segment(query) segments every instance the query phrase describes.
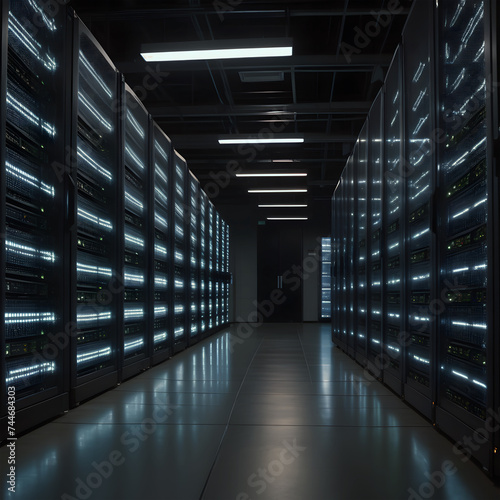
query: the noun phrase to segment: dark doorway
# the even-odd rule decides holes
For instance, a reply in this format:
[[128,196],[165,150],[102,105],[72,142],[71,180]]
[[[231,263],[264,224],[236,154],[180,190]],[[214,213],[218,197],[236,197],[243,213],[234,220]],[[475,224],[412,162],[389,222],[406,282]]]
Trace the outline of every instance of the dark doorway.
[[275,301],[274,311],[263,319],[267,322],[302,322],[302,281],[300,269],[302,268],[302,252],[303,238],[302,229],[295,227],[287,226],[287,224],[269,223],[258,227],[258,300],[260,304],[271,300],[275,297],[281,297]]

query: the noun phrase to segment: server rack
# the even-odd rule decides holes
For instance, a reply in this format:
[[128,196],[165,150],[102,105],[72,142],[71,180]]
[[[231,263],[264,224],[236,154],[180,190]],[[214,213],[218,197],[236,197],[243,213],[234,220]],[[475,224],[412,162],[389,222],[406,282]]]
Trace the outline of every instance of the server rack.
[[[4,323],[2,377],[2,417],[5,413],[6,388],[15,387],[17,433],[67,410],[69,403],[67,333],[63,327],[68,322],[63,291],[67,284],[64,234],[65,145],[68,138],[65,117],[67,93],[60,91],[65,88],[67,66],[65,8],[61,9],[52,16],[46,15],[39,1],[28,2],[2,2],[2,115],[2,136],[6,141],[2,147],[2,209],[0,222],[5,230],[1,261],[5,274],[2,283],[2,316]],[[5,437],[7,426],[2,425],[1,440]]]
[[347,284],[349,292],[348,313],[348,338],[347,342],[349,355],[356,358],[357,336],[357,311],[356,290],[358,261],[357,260],[357,248],[354,243],[357,242],[357,195],[354,184],[355,180],[355,170],[358,164],[359,152],[359,138],[354,148],[352,158],[352,162],[348,162],[347,167],[347,198],[346,211],[349,223],[347,234],[347,263],[346,267],[347,279]]
[[200,329],[203,337],[207,336],[208,328],[208,282],[209,278],[208,269],[208,233],[207,229],[208,225],[208,198],[204,191],[200,190],[200,272]]
[[[500,262],[497,256],[500,242],[500,235],[498,231],[498,215],[500,211],[499,201],[500,194],[498,158],[500,158],[500,98],[498,86],[492,84],[500,80],[500,62],[498,58],[500,51],[500,40],[497,33],[500,28],[500,10],[496,1],[485,4],[486,19],[490,19],[490,23],[485,23],[485,53],[487,61],[486,74],[491,75],[491,80],[487,85],[487,108],[491,112],[487,114],[488,126],[488,142],[487,157],[489,166],[487,181],[490,186],[488,206],[489,215],[488,230],[491,236],[488,251],[490,283],[488,289],[487,304],[497,304],[500,297],[500,280],[491,278],[499,275],[500,271],[499,266]],[[492,349],[488,349],[487,363],[489,367],[489,380],[500,380],[500,356],[498,342],[494,340],[492,344]],[[489,339],[491,343],[491,332],[498,332],[500,319],[498,312],[495,307],[488,307]],[[497,385],[489,391],[488,405],[492,408],[500,408],[500,389]],[[494,477],[500,476],[499,452],[493,455],[493,461],[490,471]],[[500,446],[500,435],[496,433],[493,438],[493,451],[498,450]]]
[[172,181],[172,172],[171,165],[172,147],[169,139],[154,121],[150,126],[150,134],[152,157],[152,163],[154,170],[152,190],[154,194],[149,198],[154,200],[153,220],[152,224],[153,230],[151,235],[152,241],[150,248],[154,249],[152,258],[154,262],[153,294],[154,298],[153,311],[153,354],[152,363],[156,364],[166,359],[172,355],[172,345],[173,341],[171,315],[172,306],[170,299],[172,292],[172,281],[170,272],[172,264],[172,245],[170,214],[172,209],[170,185]]
[[121,130],[123,137],[124,153],[122,157],[123,163],[121,167],[121,189],[123,201],[123,272],[124,299],[123,312],[123,337],[121,337],[123,358],[120,362],[122,372],[120,379],[126,379],[149,367],[150,363],[149,345],[150,341],[150,299],[148,274],[149,270],[149,232],[150,228],[148,215],[150,211],[149,202],[149,181],[150,177],[149,158],[149,114],[129,86],[122,83]]
[[221,283],[220,279],[221,265],[221,220],[218,212],[214,210],[215,214],[215,272],[214,281],[215,317],[215,327],[219,327],[221,320]]
[[[343,223],[341,219],[348,220],[347,203],[347,189],[348,183],[345,169],[340,181],[338,189],[339,193],[338,206],[338,214],[336,217],[336,232],[338,232],[340,240],[339,244],[340,248],[338,257],[339,267],[337,275],[339,276],[338,283],[338,288],[340,292],[339,297],[342,296],[342,300],[339,305],[340,313],[338,346],[347,352],[348,338],[348,323],[349,291],[347,285],[347,264],[348,258],[347,251],[348,225]],[[352,163],[352,157],[349,157],[347,164]]]
[[369,258],[367,263],[368,273],[367,301],[368,305],[367,320],[369,337],[368,348],[368,356],[371,361],[379,361],[376,365],[379,369],[382,351],[382,247],[383,243],[382,232],[382,179],[383,145],[382,113],[383,99],[383,91],[380,91],[375,100],[369,114],[370,131],[369,138],[368,174],[367,197],[368,201],[367,218],[367,226],[369,230],[367,236],[369,243]]
[[214,265],[214,249],[215,245],[214,240],[214,208],[211,202],[209,200],[208,213],[208,226],[209,230],[208,239],[208,259],[209,267],[208,294],[208,326],[211,331],[215,326],[214,316],[215,312],[214,299],[214,274],[215,270]]
[[383,381],[398,394],[402,394],[403,367],[405,340],[403,321],[404,313],[403,287],[404,283],[405,227],[405,205],[403,201],[405,197],[404,185],[405,165],[403,158],[403,101],[402,56],[401,49],[398,48],[387,74],[384,92],[384,114],[383,118],[384,136],[384,161],[383,190],[384,194],[382,231],[385,257],[383,261],[383,297],[382,335],[385,358],[383,374]]
[[332,239],[328,237],[321,238],[321,272],[320,295],[320,318],[323,320],[331,319],[332,315],[331,311],[332,303],[332,281],[331,277],[332,257]]
[[366,362],[368,337],[367,324],[367,262],[369,252],[368,248],[367,229],[367,182],[368,138],[369,124],[368,119],[362,128],[358,141],[357,154],[353,171],[353,203],[357,204],[354,213],[356,229],[354,240],[355,264],[355,287],[354,291],[356,299],[354,320],[355,327],[356,359],[362,363]]
[[[491,271],[495,212],[490,211],[493,188],[491,142],[487,130],[487,109],[492,110],[491,100],[487,97],[487,71],[485,43],[486,22],[484,2],[455,3],[445,0],[440,3],[437,23],[438,51],[444,51],[438,59],[439,91],[439,127],[444,131],[444,139],[439,148],[439,176],[441,198],[439,231],[441,235],[439,289],[443,307],[438,319],[439,345],[439,363],[437,424],[454,437],[471,434],[474,429],[484,428],[488,408],[495,408],[493,390],[498,388],[493,378],[492,363],[498,363],[498,345],[492,323],[492,291],[494,275]],[[490,433],[472,452],[485,467],[492,471],[494,438]],[[495,356],[487,354],[496,347]]]
[[188,303],[188,295],[187,288],[188,272],[189,266],[186,262],[187,250],[187,226],[185,212],[186,200],[189,198],[186,195],[187,167],[186,162],[179,153],[174,150],[174,172],[173,193],[174,210],[173,211],[173,230],[174,256],[173,260],[174,276],[174,302],[173,306],[174,312],[173,316],[174,322],[174,352],[178,352],[187,347]]
[[[430,103],[433,95],[434,58],[432,54],[432,0],[426,0],[412,10],[403,33],[405,90],[406,162],[406,207],[407,244],[405,253],[407,257],[406,298],[406,330],[408,334],[405,357],[404,391],[406,400],[427,417],[431,419],[435,397],[433,377],[435,373],[435,318],[430,309],[434,299],[435,267],[435,234],[433,194],[435,190],[435,149],[432,143],[434,124],[434,110]],[[418,37],[419,43],[414,45]]]
[[120,218],[123,209],[119,167],[120,141],[120,131],[116,107],[120,98],[118,72],[98,43],[79,19],[75,17],[73,44],[73,97],[72,146],[76,159],[72,174],[75,189],[68,191],[71,206],[70,212],[76,213],[77,227],[72,230],[71,258],[73,263],[71,317],[76,319],[76,332],[71,346],[72,372],[72,403],[84,400],[115,385],[118,381],[119,361],[122,355],[122,346],[118,341],[118,332],[123,332],[123,301],[124,281],[121,277],[123,253],[119,242],[123,241],[123,230]]
[[190,208],[189,225],[190,230],[189,241],[189,255],[190,259],[189,266],[189,345],[192,345],[199,340],[201,331],[200,318],[200,301],[201,297],[200,292],[200,225],[200,189],[199,182],[190,171],[189,180],[189,186],[190,200],[189,204]]
[[340,345],[340,337],[341,297],[342,292],[340,288],[340,278],[341,274],[340,263],[340,254],[341,256],[340,245],[341,241],[340,234],[340,228],[338,224],[338,219],[340,211],[339,203],[340,197],[340,183],[343,181],[340,179],[333,193],[331,205],[331,220],[332,224],[331,231],[331,237],[332,249],[331,260],[332,264],[331,269],[332,299],[332,313],[331,317],[332,325],[332,342]]
[[221,275],[220,282],[221,297],[220,301],[221,305],[220,317],[221,325],[224,325],[226,322],[226,287],[227,283],[226,278],[226,223],[221,219]]
[[224,314],[224,323],[229,325],[229,300],[231,281],[230,267],[229,258],[229,244],[230,240],[229,231],[229,225],[225,223],[225,241],[224,245],[225,251],[224,250],[225,262],[225,295],[224,299],[225,303],[225,307],[223,308]]
[[[7,1],[3,0],[0,3],[0,110],[0,116],[6,116],[6,78],[2,75],[7,75],[8,28],[8,5]],[[3,441],[6,436],[4,431],[7,427],[6,423],[7,411],[6,373],[4,356],[0,356],[0,371],[1,375],[0,386],[0,393],[2,396],[0,403],[0,424],[2,430],[0,434],[0,441]],[[0,250],[0,269],[6,269],[5,237],[3,228],[5,228],[5,204],[0,202],[0,226],[2,230],[0,238],[2,244]],[[5,168],[0,168],[0,200],[6,200],[6,175]],[[5,317],[4,305],[5,303],[5,288],[2,277],[0,284],[0,313],[1,317]],[[6,129],[5,120],[0,120],[0,137],[5,137]],[[5,165],[5,149],[2,144],[0,148],[0,165]],[[0,352],[5,353],[5,335],[0,335]]]

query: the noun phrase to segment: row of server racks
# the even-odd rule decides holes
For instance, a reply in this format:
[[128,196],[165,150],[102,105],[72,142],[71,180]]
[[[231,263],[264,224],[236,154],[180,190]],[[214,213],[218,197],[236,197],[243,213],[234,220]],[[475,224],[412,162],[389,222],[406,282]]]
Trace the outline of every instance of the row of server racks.
[[331,265],[331,237],[321,237],[321,271],[320,294],[320,315],[321,321],[329,321],[331,318],[331,300],[332,288]]
[[1,2],[1,134],[5,139],[1,146],[0,223],[2,228],[1,279],[1,312],[4,319],[1,338],[1,441],[6,437],[6,388],[16,387],[16,432],[31,428],[184,349],[227,324],[230,280],[229,267],[229,229],[173,146],[81,21],[60,2],[57,8],[44,9],[46,2],[13,0]]
[[332,331],[334,343],[362,364],[457,443],[469,437],[474,445],[467,450],[492,476],[500,476],[500,441],[495,416],[500,405],[499,269],[498,190],[498,82],[496,27],[498,12],[494,1],[415,1],[384,84],[371,109],[332,198]]

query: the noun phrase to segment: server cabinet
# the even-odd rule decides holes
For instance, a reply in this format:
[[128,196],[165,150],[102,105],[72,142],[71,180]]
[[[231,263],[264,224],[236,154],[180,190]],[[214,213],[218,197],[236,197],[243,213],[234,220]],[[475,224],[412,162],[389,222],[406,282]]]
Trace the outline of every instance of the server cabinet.
[[208,283],[209,279],[208,266],[208,250],[209,246],[208,241],[208,198],[204,191],[200,190],[200,272],[200,328],[202,336],[205,337],[208,331]]
[[149,367],[150,361],[149,343],[150,320],[149,265],[149,214],[151,210],[149,200],[149,182],[151,173],[149,166],[149,115],[140,101],[127,84],[122,87],[121,124],[123,150],[121,172],[121,188],[123,203],[123,272],[124,299],[123,312],[123,335],[121,339],[123,358],[120,362],[121,366],[121,379],[125,379]]
[[[368,197],[367,222],[367,239],[369,243],[369,257],[367,264],[368,272],[367,301],[368,305],[367,320],[369,337],[368,350],[368,356],[373,362],[376,358],[379,362],[382,351],[382,181],[383,141],[382,116],[383,94],[381,90],[375,100],[369,114],[369,141],[367,199]],[[379,367],[379,363],[375,366]]]
[[118,341],[118,333],[123,331],[123,301],[124,281],[121,275],[123,258],[121,244],[123,237],[120,215],[123,209],[119,166],[120,136],[116,107],[119,102],[119,79],[116,69],[88,30],[79,20],[75,18],[73,54],[74,69],[73,82],[73,129],[72,138],[76,159],[71,178],[77,191],[69,190],[68,195],[73,198],[70,212],[76,211],[77,226],[73,233],[72,260],[74,264],[73,275],[71,316],[76,319],[77,335],[73,337],[72,350],[72,394],[73,402],[84,400],[116,384],[118,380],[118,366],[123,347]]
[[[7,0],[1,0],[0,3],[0,107],[0,116],[6,116],[6,78],[2,75],[7,75],[8,28],[8,18],[9,6]],[[0,434],[0,441],[3,441],[6,436],[4,429],[6,430],[7,402],[5,360],[4,356],[0,356],[0,393],[2,396],[0,403],[0,423],[2,431]],[[3,166],[0,170],[0,200],[6,200],[6,173]],[[5,312],[4,308],[5,300],[5,288],[2,277],[0,284],[0,315],[5,318]],[[3,233],[1,238],[2,244],[0,250],[0,269],[6,269],[5,237]],[[5,223],[5,203],[0,203],[0,226],[4,233]],[[0,119],[0,137],[6,137],[6,128],[5,120]],[[2,144],[0,148],[0,165],[5,166],[5,149]],[[5,353],[5,333],[0,336],[0,352]],[[6,332],[4,327],[2,332]]]
[[153,320],[153,364],[159,363],[172,355],[172,348],[173,338],[171,326],[171,317],[170,313],[172,305],[170,301],[173,287],[170,272],[172,261],[170,225],[170,216],[172,209],[170,190],[170,185],[172,181],[171,163],[172,147],[169,139],[154,121],[152,121],[150,139],[152,143],[152,161],[154,166],[153,185],[153,192],[154,206],[152,240],[150,246],[153,250],[154,271],[153,288],[154,305]]
[[214,293],[215,289],[214,284],[214,274],[215,270],[214,265],[215,242],[214,233],[214,208],[211,202],[209,202],[208,211],[208,261],[209,265],[208,298],[208,326],[210,330],[215,327],[215,322],[214,317],[215,313],[214,300]]
[[215,294],[215,327],[219,327],[221,322],[221,282],[220,278],[221,268],[221,221],[219,213],[215,210],[215,221],[215,276],[214,282]]
[[[500,273],[498,253],[500,235],[498,231],[498,215],[500,211],[499,201],[500,195],[499,170],[500,146],[500,96],[499,87],[495,83],[500,81],[500,62],[498,58],[500,53],[500,40],[498,33],[500,26],[500,10],[497,2],[487,2],[485,6],[485,19],[490,19],[491,23],[485,23],[485,53],[487,62],[486,74],[491,76],[486,88],[487,95],[486,104],[491,113],[487,113],[488,129],[487,139],[488,143],[487,153],[488,167],[487,181],[490,187],[488,202],[488,226],[487,230],[491,235],[490,239],[491,243],[488,249],[489,283],[487,296],[489,333],[487,341],[491,343],[493,338],[492,349],[488,349],[487,363],[489,380],[500,380],[500,349],[496,340],[500,319],[497,308],[491,305],[498,303],[500,296],[500,280],[492,278]],[[497,384],[492,387],[489,391],[488,407],[493,408],[500,408],[500,388]],[[500,458],[498,451],[493,456],[493,461],[489,472],[495,477],[500,477]],[[493,451],[498,450],[500,446],[500,435],[496,432],[493,438]]]
[[[16,432],[20,432],[62,412],[69,407],[68,362],[68,333],[64,327],[68,320],[64,290],[67,284],[64,231],[65,148],[68,138],[65,116],[67,94],[63,90],[68,79],[65,70],[67,66],[65,8],[47,16],[39,1],[25,2],[2,2],[1,105],[2,138],[6,141],[2,147],[1,220],[4,241],[1,260],[3,277],[1,306],[4,323],[2,374],[2,417],[6,415],[7,387],[11,396],[15,389],[16,407]],[[7,426],[3,424],[0,439],[5,439]]]
[[403,161],[403,98],[401,51],[398,47],[388,72],[385,83],[383,120],[384,136],[384,157],[383,190],[384,194],[382,230],[383,238],[383,295],[382,334],[385,360],[383,374],[383,381],[398,394],[402,394],[402,376],[405,342],[403,322],[404,312],[404,303],[403,299],[405,243],[404,234],[404,186],[405,165]]
[[[428,418],[432,417],[432,403],[435,399],[433,378],[435,371],[435,318],[430,309],[434,297],[435,269],[435,245],[433,196],[435,188],[435,150],[432,141],[434,127],[434,111],[431,101],[434,94],[432,86],[434,58],[432,54],[432,0],[425,0],[412,10],[405,27],[403,35],[404,54],[406,150],[406,197],[407,244],[405,253],[407,260],[406,307],[406,321],[408,334],[405,359],[404,391],[406,400]],[[417,38],[419,43],[415,44]]]
[[347,257],[346,271],[347,275],[348,297],[348,333],[347,342],[349,355],[356,358],[357,334],[357,301],[356,290],[358,267],[356,243],[357,245],[357,203],[358,199],[355,187],[355,173],[357,168],[359,156],[359,138],[355,146],[352,157],[352,163],[347,163],[346,171],[347,176],[346,209],[348,224],[346,249]]
[[221,254],[220,261],[221,259],[220,284],[220,295],[221,293],[220,302],[220,324],[225,325],[226,308],[225,304],[226,284],[225,256],[226,227],[225,222],[221,219],[220,229],[221,247]]
[[340,227],[338,224],[339,208],[340,190],[339,188],[341,180],[340,179],[332,195],[331,208],[331,239],[332,249],[331,260],[332,264],[331,269],[331,276],[332,292],[331,296],[332,304],[332,314],[331,318],[332,334],[332,342],[340,344],[340,311],[341,301],[340,276],[341,272],[340,267]]
[[354,179],[352,197],[356,207],[354,213],[356,229],[354,241],[353,253],[356,262],[355,269],[355,287],[354,291],[356,299],[354,320],[355,324],[356,346],[356,359],[362,363],[366,363],[368,338],[367,323],[367,262],[368,258],[367,223],[367,174],[369,121],[366,120],[358,138],[357,161],[354,167]]
[[331,310],[332,306],[332,279],[331,275],[332,259],[332,238],[325,237],[321,239],[321,273],[320,296],[320,318],[323,320],[329,320],[332,316]]
[[188,266],[186,263],[187,248],[186,239],[187,227],[185,213],[186,200],[189,198],[186,195],[187,169],[186,161],[174,149],[174,171],[173,194],[174,207],[173,214],[173,227],[174,257],[173,261],[174,273],[174,313],[173,317],[174,321],[174,352],[178,352],[187,346],[187,318],[188,313],[187,309],[188,299],[187,285],[188,275]]
[[[473,434],[474,429],[484,429],[488,408],[493,408],[492,389],[498,386],[493,380],[491,362],[499,363],[497,332],[491,327],[490,312],[494,305],[489,299],[494,277],[487,249],[493,246],[493,228],[491,218],[495,216],[489,209],[492,194],[491,155],[487,155],[487,75],[485,55],[485,2],[454,2],[443,0],[439,4],[437,30],[438,35],[439,115],[439,126],[445,137],[439,148],[439,175],[441,199],[439,232],[441,236],[439,290],[443,306],[438,319],[439,345],[439,363],[437,424],[454,438]],[[482,437],[472,453],[485,467],[490,468],[493,435],[488,435],[488,439]],[[487,354],[494,349],[495,356]]]
[[226,321],[225,320],[226,312],[225,301],[227,278],[227,274],[225,268],[226,263],[225,252],[226,228],[226,224],[224,220],[220,216],[220,279],[219,277],[220,285],[220,326],[224,325]]
[[231,278],[230,269],[229,256],[230,240],[229,231],[230,229],[228,224],[224,223],[225,225],[225,240],[224,244],[225,272],[225,284],[224,305],[223,309],[224,313],[224,323],[229,325],[229,311],[230,303],[229,305],[230,295]]
[[[340,292],[342,299],[340,303],[340,317],[339,326],[340,332],[339,345],[343,350],[347,352],[348,339],[349,317],[348,313],[350,293],[349,295],[347,276],[347,265],[348,259],[347,248],[347,241],[349,225],[344,222],[348,220],[347,203],[347,189],[348,183],[346,173],[344,169],[339,186],[338,215],[336,218],[338,231],[340,236],[339,269],[338,273],[339,277],[338,283]],[[352,163],[352,157],[349,157],[347,164]]]
[[189,214],[189,233],[190,231],[189,240],[189,309],[189,346],[197,342],[201,331],[200,324],[200,258],[199,254],[200,250],[200,219],[199,215],[200,211],[199,207],[200,201],[200,187],[198,181],[191,172],[189,178],[189,205],[190,209]]

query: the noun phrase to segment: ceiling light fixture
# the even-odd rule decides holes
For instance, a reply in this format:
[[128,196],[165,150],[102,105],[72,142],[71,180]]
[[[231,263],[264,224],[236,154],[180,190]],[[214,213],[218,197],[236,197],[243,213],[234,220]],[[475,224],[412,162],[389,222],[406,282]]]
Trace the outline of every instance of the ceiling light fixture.
[[285,220],[289,221],[308,220],[308,218],[306,217],[268,217],[267,220],[279,221],[283,221]]
[[226,138],[218,140],[219,144],[224,145],[247,144],[283,144],[304,143],[304,137],[287,137],[261,138],[241,137],[243,138]]
[[258,208],[307,208],[308,205],[304,204],[304,205],[297,204],[295,205],[289,204],[291,205],[281,204],[283,205],[277,204],[275,205],[258,205]]
[[307,192],[307,189],[258,189],[254,190],[248,190],[248,193],[303,193]]
[[144,44],[141,47],[141,56],[148,62],[162,62],[229,59],[251,58],[262,57],[282,57],[291,56],[293,53],[292,38],[281,38],[261,39],[257,38],[255,39],[225,40],[215,40],[199,42],[188,42],[166,43]]
[[285,173],[250,173],[236,174],[236,177],[243,177],[241,178],[248,177],[305,177],[309,174],[305,173],[291,173],[293,172],[288,173],[284,172]]

